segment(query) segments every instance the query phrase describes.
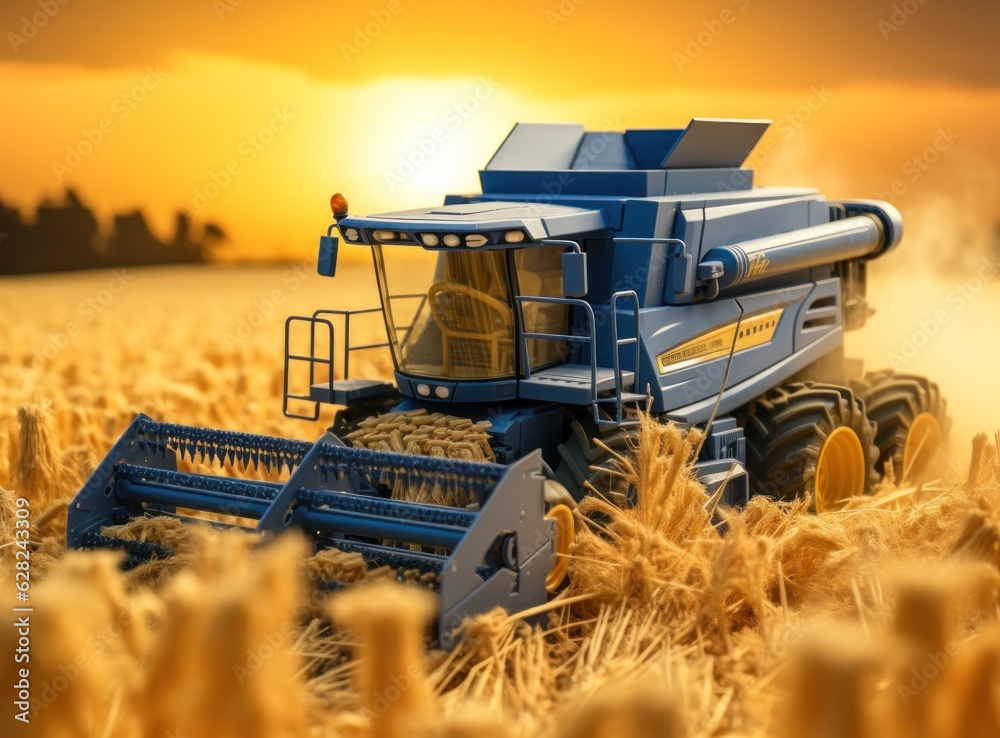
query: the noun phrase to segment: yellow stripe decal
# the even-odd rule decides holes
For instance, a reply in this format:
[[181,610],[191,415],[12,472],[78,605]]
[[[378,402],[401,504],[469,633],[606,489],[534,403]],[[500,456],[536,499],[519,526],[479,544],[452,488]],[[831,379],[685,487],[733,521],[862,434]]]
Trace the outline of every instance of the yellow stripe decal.
[[738,352],[765,344],[771,341],[784,311],[783,307],[745,318],[740,323],[734,322],[696,337],[659,355],[657,359],[659,370],[661,374],[727,356],[735,339],[735,351]]

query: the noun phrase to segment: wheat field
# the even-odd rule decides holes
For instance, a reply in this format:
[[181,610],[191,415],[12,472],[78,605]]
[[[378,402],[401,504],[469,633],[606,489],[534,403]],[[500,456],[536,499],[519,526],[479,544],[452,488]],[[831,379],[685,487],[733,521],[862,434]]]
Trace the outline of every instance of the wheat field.
[[[583,505],[579,534],[570,564],[571,585],[546,607],[547,625],[532,630],[513,614],[496,611],[466,623],[462,643],[450,653],[428,648],[422,633],[434,610],[434,599],[419,587],[398,585],[349,557],[313,558],[293,535],[256,550],[248,536],[199,527],[139,532],[170,537],[179,554],[154,571],[123,576],[115,554],[64,551],[65,505],[138,411],[160,420],[311,440],[321,435],[330,415],[310,424],[280,414],[282,330],[286,314],[373,304],[374,283],[367,265],[348,265],[330,282],[305,265],[251,269],[171,268],[0,280],[0,577],[5,605],[13,606],[18,504],[31,510],[31,726],[12,720],[17,710],[5,698],[3,723],[45,737],[466,736],[753,736],[894,736],[983,738],[1000,735],[1000,466],[997,453],[1000,408],[986,387],[997,366],[988,353],[961,367],[949,347],[966,343],[1000,307],[1000,295],[985,288],[906,368],[936,367],[957,424],[951,447],[933,476],[902,488],[885,479],[875,494],[818,517],[806,507],[757,498],[745,510],[727,513],[728,532],[722,536],[703,509],[704,493],[683,462],[697,438],[647,422],[638,448],[620,463],[638,490],[638,505],[624,511],[591,499]],[[905,312],[913,281],[884,289],[883,319],[847,345],[875,361],[922,325]],[[0,634],[0,684],[5,691],[18,682],[18,629],[6,615]],[[318,596],[309,585],[314,569],[357,585],[329,597]],[[368,371],[389,372],[387,356],[372,356]]]

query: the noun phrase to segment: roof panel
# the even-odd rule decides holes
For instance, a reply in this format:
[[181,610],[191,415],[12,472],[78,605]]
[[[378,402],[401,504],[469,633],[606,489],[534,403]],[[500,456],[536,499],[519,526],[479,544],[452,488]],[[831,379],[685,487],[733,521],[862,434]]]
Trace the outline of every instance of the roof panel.
[[572,170],[633,170],[637,168],[632,155],[626,143],[624,134],[617,132],[586,132],[572,162]]
[[577,124],[557,124],[517,123],[486,166],[486,170],[566,170],[570,169],[584,134],[584,126]]
[[740,167],[771,124],[770,120],[694,118],[668,152],[659,166],[669,169],[688,168],[715,168]]

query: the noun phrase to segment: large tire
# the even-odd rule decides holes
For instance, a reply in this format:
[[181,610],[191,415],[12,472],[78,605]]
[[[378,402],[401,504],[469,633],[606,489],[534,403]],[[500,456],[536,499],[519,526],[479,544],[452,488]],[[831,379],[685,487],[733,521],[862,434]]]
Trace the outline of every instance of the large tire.
[[[874,441],[879,451],[876,469],[883,474],[888,461],[892,462],[893,475],[897,483],[913,482],[927,469],[946,440],[951,426],[946,410],[947,406],[936,384],[921,376],[896,374],[891,370],[868,372],[856,385],[858,393],[864,400],[868,417],[878,426]],[[910,458],[905,458],[908,441],[910,445]],[[925,440],[921,440],[926,432],[933,434]]]
[[[792,383],[773,389],[750,404],[739,416],[746,435],[747,464],[752,494],[761,494],[788,501],[812,495],[815,510],[835,509],[842,497],[867,493],[879,478],[875,465],[879,452],[874,443],[875,429],[866,415],[864,404],[851,389],[837,385],[801,382]],[[832,496],[824,479],[817,496],[817,475],[821,453],[846,441],[849,445],[850,464],[839,464],[835,455],[825,458],[823,476],[847,466],[849,492]],[[856,444],[850,436],[843,428],[849,429],[857,439]]]
[[[619,471],[618,457],[629,458],[639,442],[638,428],[596,424],[589,413],[571,422],[571,432],[565,443],[558,445],[561,462],[555,472],[555,476],[577,502],[596,491],[609,501],[621,507],[629,508],[635,505],[638,499],[638,490],[619,475],[610,473]],[[726,529],[725,515],[717,505],[711,511],[713,525],[721,531]],[[596,444],[594,438],[599,438],[609,451]]]
[[[592,487],[612,502],[623,506],[634,501],[634,489],[620,478],[608,472],[617,469],[616,455],[628,458],[637,442],[637,434],[633,428],[597,424],[588,412],[571,421],[571,431],[566,441],[559,445],[560,462],[554,474],[577,502],[592,493],[588,486]],[[611,451],[606,450],[595,443],[594,438],[599,438]]]

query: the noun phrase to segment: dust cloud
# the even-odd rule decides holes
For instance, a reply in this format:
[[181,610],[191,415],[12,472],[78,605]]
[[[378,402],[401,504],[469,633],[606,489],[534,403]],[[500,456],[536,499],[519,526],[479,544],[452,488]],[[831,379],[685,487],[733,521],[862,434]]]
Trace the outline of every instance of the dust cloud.
[[846,334],[847,356],[864,359],[866,369],[890,368],[902,373],[922,374],[939,383],[954,423],[951,440],[956,463],[963,464],[968,455],[971,437],[978,432],[994,433],[1000,412],[1000,392],[997,387],[998,369],[1000,365],[1000,334],[996,331],[1000,314],[1000,262],[984,256],[977,267],[940,275],[910,271],[892,272],[875,264],[868,288],[868,301],[877,311],[863,329]]

